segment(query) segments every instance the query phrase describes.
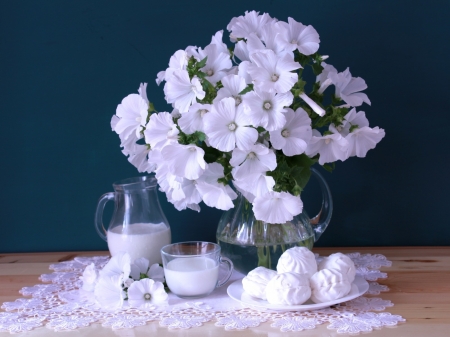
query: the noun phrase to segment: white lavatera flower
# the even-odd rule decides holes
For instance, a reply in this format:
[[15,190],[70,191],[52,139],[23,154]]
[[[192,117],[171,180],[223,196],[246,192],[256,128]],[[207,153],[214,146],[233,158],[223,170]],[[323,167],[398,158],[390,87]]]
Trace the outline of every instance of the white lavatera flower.
[[131,264],[130,269],[130,274],[131,278],[135,280],[139,280],[142,273],[146,275],[149,269],[149,260],[143,257],[137,259]]
[[222,83],[223,87],[218,90],[217,95],[213,102],[216,103],[225,98],[231,97],[234,98],[236,106],[242,103],[242,99],[240,92],[246,88],[247,86],[245,79],[237,75],[228,75],[222,78]]
[[232,63],[230,58],[230,54],[222,52],[220,46],[215,44],[211,44],[204,48],[205,57],[207,57],[206,66],[200,69],[206,74],[205,79],[214,85],[219,81],[225,76],[227,75],[227,71],[232,67]]
[[299,50],[299,52],[305,55],[309,55],[313,54],[318,51],[319,47],[320,40],[319,35],[315,29],[311,26],[306,26],[301,23],[294,20],[293,18],[289,17],[288,19],[288,23],[279,21],[281,22],[278,23],[286,28],[285,33],[280,35],[280,39],[284,45],[285,49],[293,51],[297,49]]
[[251,124],[248,117],[243,111],[243,105],[236,106],[234,98],[224,98],[219,102],[214,104],[211,111],[204,116],[204,126],[205,132],[208,137],[209,144],[213,147],[221,151],[228,152],[234,149],[236,146],[241,149],[246,149],[253,145],[259,136],[257,130],[247,125]]
[[293,54],[291,50],[286,50],[284,45],[281,41],[280,36],[282,36],[285,30],[285,28],[278,22],[271,22],[263,27],[261,30],[261,39],[254,33],[250,34],[247,40],[247,47],[249,55],[257,51],[264,50],[272,50],[276,56],[282,58],[285,54],[289,54],[293,59]]
[[122,280],[128,278],[130,274],[130,267],[131,263],[129,254],[125,252],[120,252],[112,257],[99,273],[100,277],[107,276],[116,276],[118,275],[122,277]]
[[335,128],[341,135],[345,137],[350,133],[350,129],[352,126],[363,127],[369,126],[369,122],[367,118],[366,117],[365,112],[361,111],[357,112],[356,108],[352,108],[344,117],[344,120],[342,124],[343,125],[336,126],[332,124]]
[[226,44],[224,43],[223,42],[223,30],[219,30],[221,31],[217,31],[212,37],[211,43],[210,44],[216,45],[218,48],[219,52],[221,52],[229,55],[230,53]]
[[166,83],[164,87],[165,98],[167,102],[173,104],[174,108],[178,109],[182,113],[188,111],[190,105],[196,102],[197,98],[201,100],[205,97],[205,93],[203,89],[199,79],[197,77],[193,77],[192,80],[190,79],[187,71],[183,70],[175,70],[170,78],[166,79]]
[[348,67],[344,72],[336,73],[330,72],[328,76],[335,86],[336,90],[335,95],[340,98],[348,105],[354,107],[360,106],[364,102],[370,105],[371,103],[369,99],[365,93],[361,93],[360,91],[365,90],[367,86],[364,80],[360,77],[354,78],[351,74]]
[[313,134],[311,139],[305,152],[309,157],[312,157],[319,153],[319,158],[318,162],[321,165],[339,160],[343,161],[347,159],[348,141],[337,132],[329,135],[321,136],[317,130],[313,130]]
[[191,180],[185,178],[181,181],[177,190],[174,189],[172,193],[172,200],[171,201],[174,205],[177,210],[183,210],[189,208],[198,212],[200,211],[200,207],[198,204],[202,201],[202,197],[196,188],[197,182],[196,180]]
[[316,81],[320,83],[320,88],[319,86],[318,92],[321,94],[325,91],[327,87],[333,83],[333,82],[329,77],[329,73],[333,73],[337,74],[338,73],[337,69],[333,66],[324,62],[321,62],[321,66],[323,67],[323,71],[316,77]]
[[146,143],[151,145],[152,149],[161,149],[166,145],[173,142],[177,141],[179,132],[176,125],[173,121],[172,115],[167,112],[162,112],[158,113],[155,113],[151,115],[148,123],[144,132],[145,139]]
[[234,179],[233,184],[244,196],[248,201],[253,202],[255,197],[260,196],[272,191],[275,184],[275,180],[270,176],[268,176],[264,173],[256,173],[247,175],[242,179]]
[[253,80],[248,71],[249,67],[251,64],[251,62],[249,61],[244,61],[240,63],[238,67],[238,72],[237,74],[241,77],[245,79],[246,84],[252,84],[253,82]]
[[138,88],[138,92],[139,94],[144,100],[148,105],[149,102],[146,91],[147,89],[147,83],[140,83],[140,87]]
[[168,296],[164,289],[164,285],[160,282],[149,279],[144,279],[135,282],[134,281],[128,289],[128,301],[131,306],[137,308],[143,309],[147,309],[152,308],[155,304],[162,303],[167,300]]
[[201,196],[204,203],[210,207],[214,207],[223,210],[227,210],[234,207],[232,200],[237,199],[237,194],[233,191],[229,185],[224,185],[217,180],[224,177],[224,171],[223,166],[217,163],[210,163],[207,169],[197,182],[196,187]]
[[197,131],[204,131],[204,125],[203,118],[205,114],[211,111],[211,104],[206,104],[194,103],[189,109],[188,111],[182,114],[180,119],[178,120],[178,124],[182,131],[187,134],[191,134]]
[[130,94],[122,100],[121,104],[117,105],[116,114],[119,120],[115,120],[115,124],[114,131],[120,135],[122,135],[123,139],[127,139],[130,135],[135,134],[137,138],[141,138],[140,133],[143,126],[145,126],[147,116],[148,112],[148,103],[138,94]]
[[260,88],[261,90],[268,91],[273,90],[278,93],[287,93],[294,85],[298,79],[298,74],[291,71],[301,68],[301,65],[297,62],[295,62],[293,56],[289,54],[279,57],[271,50],[263,50],[250,54],[250,58],[252,62],[248,67],[248,72],[251,76],[256,87]]
[[232,174],[235,179],[240,180],[244,179],[253,174],[264,173],[268,171],[273,171],[277,167],[277,163],[275,153],[270,149],[261,144],[256,144],[245,150],[237,148],[233,150],[231,159],[229,164],[233,166]]
[[270,138],[273,148],[280,150],[287,156],[292,156],[304,153],[312,136],[311,120],[305,110],[299,108],[294,112],[292,109],[288,108],[285,113],[286,121],[285,125],[281,128],[274,131],[270,131]]
[[276,192],[272,191],[256,198],[253,203],[253,209],[256,219],[264,221],[268,223],[278,223],[282,224],[293,219],[293,217],[301,213],[303,208],[303,204],[300,198],[292,195],[286,192]]
[[138,172],[146,172],[150,173],[154,171],[156,167],[155,163],[149,161],[148,156],[149,152],[152,150],[148,148],[147,145],[142,145],[134,143],[133,147],[129,154],[128,161],[137,168]]
[[193,144],[185,145],[174,143],[165,146],[161,151],[162,156],[167,165],[169,172],[177,176],[193,180],[198,179],[206,169],[207,165],[204,159],[204,150],[198,147]]
[[240,59],[242,61],[250,61],[249,53],[247,44],[245,41],[241,40],[235,44],[234,51],[234,55]]
[[156,82],[158,86],[165,80],[166,72],[167,71],[161,71],[157,73],[157,78],[156,76],[155,82]]
[[266,91],[256,88],[255,90],[248,93],[243,97],[244,112],[249,118],[251,125],[257,126],[261,126],[269,131],[273,131],[282,127],[285,125],[286,121],[285,115],[283,113],[288,106],[293,103],[293,96],[291,92],[287,92],[282,94],[277,94],[273,91]]
[[98,272],[93,262],[91,264],[87,266],[83,272],[82,277],[81,275],[80,280],[83,282],[82,287],[83,290],[91,292],[94,291],[95,286],[97,282],[98,276]]
[[242,38],[246,39],[251,33],[255,33],[259,37],[263,27],[274,20],[266,12],[259,16],[259,12],[253,11],[246,11],[244,16],[240,16],[236,18],[233,18],[227,27],[227,30],[231,32],[230,35],[231,39]]
[[349,133],[345,138],[348,142],[348,149],[347,156],[356,156],[361,158],[365,157],[368,151],[376,147],[376,146],[381,140],[385,135],[385,130],[378,127],[371,128],[367,126],[363,126],[365,127],[358,128]]
[[102,308],[104,309],[113,311],[122,307],[125,296],[122,286],[124,280],[123,275],[116,274],[112,275],[108,274],[103,276],[101,272],[98,282],[95,286],[94,294],[95,298]]

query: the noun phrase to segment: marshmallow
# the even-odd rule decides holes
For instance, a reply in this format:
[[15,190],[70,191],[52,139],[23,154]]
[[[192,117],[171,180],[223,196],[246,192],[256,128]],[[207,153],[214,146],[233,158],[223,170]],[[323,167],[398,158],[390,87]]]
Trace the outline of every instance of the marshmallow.
[[243,288],[248,294],[254,297],[266,300],[266,287],[268,283],[271,279],[277,275],[276,271],[268,269],[264,267],[257,267],[248,273],[248,275],[242,279]]
[[294,305],[300,305],[309,299],[311,295],[311,290],[308,277],[307,275],[287,272],[275,276],[267,285],[266,292],[267,301],[271,304]]
[[350,283],[354,282],[356,271],[355,265],[352,260],[348,256],[341,253],[331,254],[329,257],[323,259],[320,263],[318,267],[319,270],[326,269],[336,269],[340,271],[340,272],[348,277]]
[[307,274],[309,279],[317,270],[317,265],[315,257],[313,253],[308,249],[304,247],[294,247],[285,251],[280,257],[277,265],[277,269],[278,273],[292,272],[300,274]]
[[320,303],[325,302],[332,301],[343,297],[349,293],[351,289],[351,284],[346,276],[338,270],[334,269],[322,269],[313,275],[310,280],[311,292],[311,300],[316,303]]

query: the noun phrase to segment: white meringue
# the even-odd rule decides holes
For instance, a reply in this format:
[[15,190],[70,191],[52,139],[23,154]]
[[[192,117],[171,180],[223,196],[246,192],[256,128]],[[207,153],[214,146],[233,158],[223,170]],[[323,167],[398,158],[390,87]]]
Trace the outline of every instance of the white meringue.
[[317,263],[314,254],[310,250],[305,247],[294,247],[285,251],[280,257],[277,265],[277,269],[278,273],[292,272],[300,274],[307,274],[309,279],[313,274],[317,272]]
[[354,263],[348,256],[341,253],[335,253],[325,258],[319,263],[318,268],[319,270],[326,269],[336,269],[348,277],[350,284],[355,280],[356,269]]
[[316,303],[320,303],[325,302],[332,301],[343,297],[349,293],[351,289],[351,284],[346,276],[338,270],[334,269],[322,269],[313,275],[310,280],[311,292],[311,300]]
[[242,279],[243,288],[248,294],[254,297],[266,300],[266,287],[270,280],[277,275],[276,271],[268,269],[264,267],[257,267],[248,273],[248,275]]
[[267,285],[266,292],[267,301],[271,304],[298,305],[303,303],[309,299],[311,295],[311,290],[309,280],[307,274],[300,274],[289,272],[276,275]]

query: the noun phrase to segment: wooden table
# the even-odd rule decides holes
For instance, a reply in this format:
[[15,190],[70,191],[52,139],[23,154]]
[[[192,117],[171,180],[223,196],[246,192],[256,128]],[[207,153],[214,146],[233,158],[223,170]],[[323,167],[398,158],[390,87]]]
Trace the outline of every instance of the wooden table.
[[[394,302],[394,307],[387,308],[388,312],[403,316],[407,321],[394,328],[385,328],[374,331],[367,336],[383,336],[450,336],[450,247],[368,247],[334,248],[317,248],[313,250],[321,255],[328,255],[338,251],[346,253],[355,252],[377,254],[383,254],[394,263],[392,267],[380,269],[388,273],[388,279],[377,280],[381,284],[385,284],[390,288],[390,292],[382,293],[379,297]],[[84,256],[107,255],[107,252],[66,252],[57,253],[0,254],[0,303],[21,297],[18,291],[23,287],[39,284],[38,276],[49,272],[48,266],[53,263],[70,260],[77,256]],[[178,331],[170,331],[154,322],[146,326],[128,330],[113,331],[96,324],[84,329],[68,332],[55,332],[44,327],[29,332],[25,336],[56,336],[60,337],[83,336],[144,336],[155,335],[159,337],[170,336],[212,336],[216,337],[225,336],[230,336],[231,332],[226,331],[221,327],[216,327],[213,322],[209,322],[200,328]],[[325,323],[313,330],[294,333],[283,333],[267,324],[253,329],[232,333],[241,336],[269,336],[273,337],[284,336],[341,336],[334,330],[328,330]],[[1,337],[11,335],[5,332],[0,333]]]

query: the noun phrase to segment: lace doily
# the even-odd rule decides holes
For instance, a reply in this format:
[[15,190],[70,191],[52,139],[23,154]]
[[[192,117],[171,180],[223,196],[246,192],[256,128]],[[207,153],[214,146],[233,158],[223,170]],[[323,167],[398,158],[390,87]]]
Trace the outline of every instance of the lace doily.
[[[326,324],[328,329],[334,329],[339,333],[353,333],[367,332],[387,326],[392,326],[405,321],[402,317],[385,312],[375,313],[393,305],[392,301],[370,296],[389,291],[387,286],[379,284],[374,281],[387,277],[387,274],[379,271],[382,266],[388,267],[392,264],[382,255],[352,253],[347,255],[354,261],[357,268],[357,274],[363,276],[370,284],[369,290],[365,295],[344,303],[324,309],[298,312],[268,312],[245,308],[239,303],[228,297],[225,286],[217,289],[209,296],[199,301],[187,301],[170,294],[168,304],[162,307],[153,307],[148,310],[140,310],[126,306],[117,311],[107,311],[99,307],[88,293],[81,289],[80,277],[87,265],[93,263],[101,269],[107,262],[109,257],[77,257],[72,261],[63,262],[51,265],[53,273],[40,275],[40,280],[45,283],[23,288],[19,292],[27,298],[20,298],[12,302],[6,302],[0,307],[6,311],[0,312],[0,331],[8,331],[12,333],[20,333],[43,326],[58,331],[68,331],[88,326],[94,323],[100,323],[104,328],[125,329],[145,325],[152,321],[158,321],[160,325],[172,329],[186,329],[200,327],[206,322],[211,321],[227,330],[242,330],[267,324],[284,332],[314,329],[317,325]],[[234,272],[231,282],[243,277],[240,273]]]

